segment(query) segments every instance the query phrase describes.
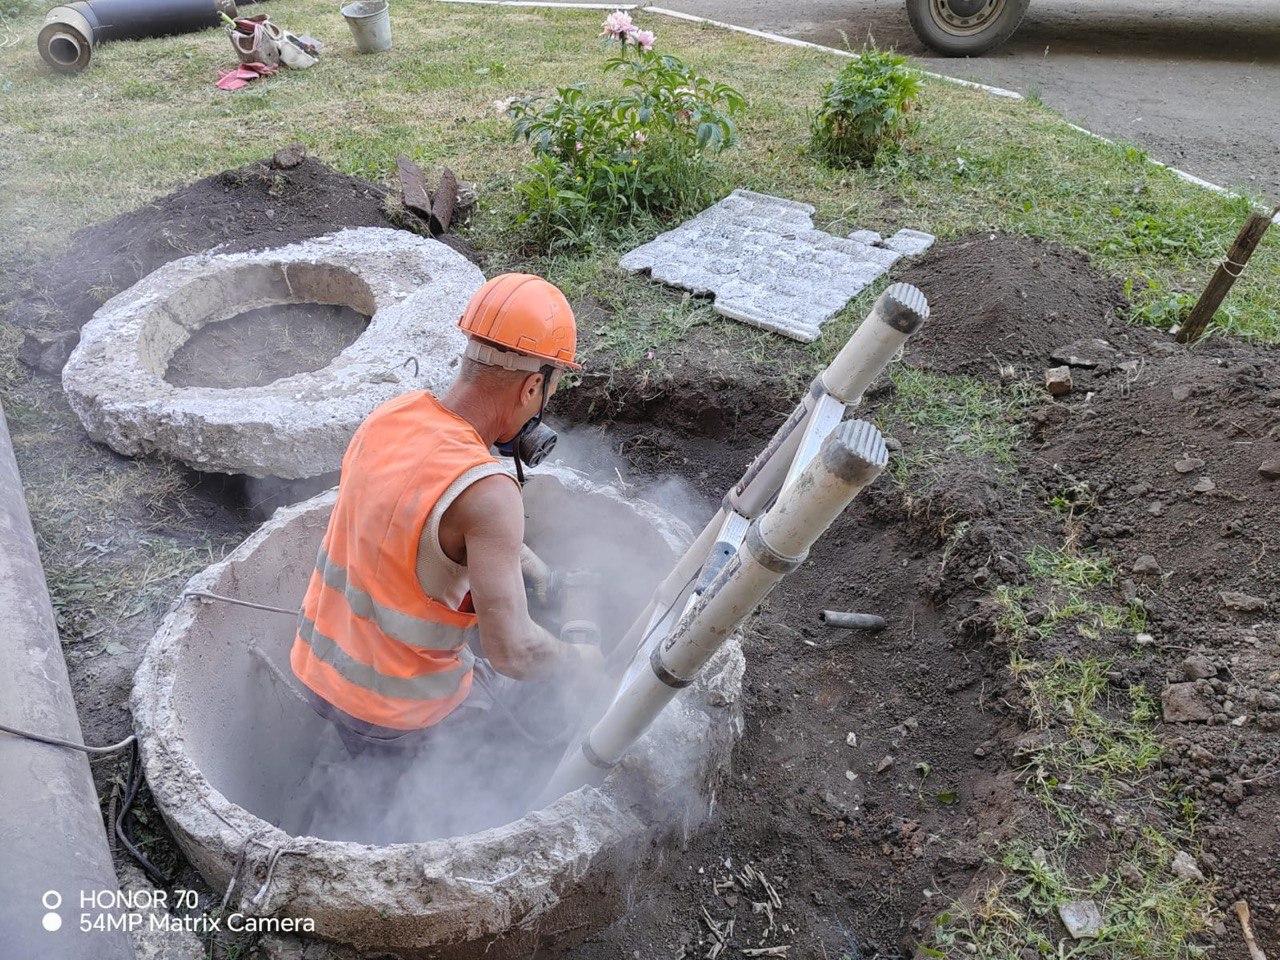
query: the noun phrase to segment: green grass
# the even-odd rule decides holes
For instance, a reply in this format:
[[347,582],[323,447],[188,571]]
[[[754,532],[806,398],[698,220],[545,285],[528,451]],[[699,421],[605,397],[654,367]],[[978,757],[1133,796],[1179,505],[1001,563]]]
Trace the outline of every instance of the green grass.
[[885,421],[896,429],[900,425],[909,426],[916,440],[893,460],[892,469],[895,479],[902,483],[914,471],[956,456],[986,459],[1000,467],[1011,467],[1014,461],[1014,449],[1022,433],[1021,414],[1029,396],[1025,385],[1000,387],[972,377],[944,375],[900,366],[891,369],[890,375],[896,391],[881,413]]
[[[204,175],[260,158],[272,148],[296,138],[342,171],[377,180],[389,179],[400,152],[424,164],[446,162],[481,186],[481,212],[471,238],[500,257],[511,248],[512,190],[528,150],[515,142],[493,102],[571,82],[596,83],[605,53],[598,44],[598,12],[453,7],[410,0],[395,7],[395,50],[377,58],[356,55],[336,5],[322,0],[278,0],[271,15],[293,29],[328,40],[325,56],[314,70],[284,74],[230,95],[211,86],[217,69],[234,59],[221,32],[103,46],[88,73],[70,77],[51,75],[22,43],[0,51],[6,89],[0,100],[0,186],[7,200],[0,221],[0,260],[46,256],[65,244],[71,232]],[[658,32],[660,48],[679,54],[712,77],[738,86],[750,99],[740,146],[723,158],[724,188],[739,184],[812,202],[832,229],[918,227],[945,236],[998,228],[1048,238],[1088,252],[1102,268],[1132,280],[1138,319],[1168,323],[1160,303],[1198,289],[1237,230],[1248,205],[1195,187],[1150,164],[1133,148],[1103,144],[1073,130],[1038,103],[1002,100],[933,80],[924,86],[918,131],[889,167],[836,172],[814,163],[804,150],[809,112],[844,60],[709,28],[638,15]],[[673,308],[673,300],[630,293],[644,279],[617,277],[616,250],[604,247],[583,256],[530,263],[572,286],[622,291],[608,306],[638,309],[620,314],[616,339],[642,330],[645,349],[658,349],[680,335],[690,317]],[[1242,336],[1280,340],[1280,240],[1272,233],[1234,290],[1223,320]],[[840,345],[854,319],[851,313],[829,327],[812,352],[820,358]],[[21,34],[33,33],[39,13],[30,10],[11,24]],[[754,344],[753,335],[727,324],[725,339]]]
[[[1057,854],[1016,841],[1007,845],[1000,856],[1001,876],[969,904],[938,916],[931,945],[923,948],[924,955],[938,958],[967,956],[985,960],[1029,960],[1033,957],[1060,960],[1095,957],[1116,960],[1182,960],[1204,955],[1194,939],[1211,925],[1214,896],[1208,885],[1173,877],[1168,868],[1175,851],[1165,836],[1146,828],[1138,845],[1099,874],[1078,873]],[[1095,938],[1073,941],[1058,922],[1058,906],[1076,900],[1094,900],[1104,921]]]
[[[124,622],[171,601],[173,587],[220,557],[221,549],[211,539],[174,537],[164,517],[168,502],[179,493],[183,481],[176,467],[161,467],[158,477],[153,464],[132,463],[96,470],[84,464],[67,465],[44,476],[28,478],[25,487],[32,522],[44,565],[48,589],[63,642],[70,644],[92,641],[110,644]],[[15,429],[15,441],[21,448],[40,445],[40,435]]]

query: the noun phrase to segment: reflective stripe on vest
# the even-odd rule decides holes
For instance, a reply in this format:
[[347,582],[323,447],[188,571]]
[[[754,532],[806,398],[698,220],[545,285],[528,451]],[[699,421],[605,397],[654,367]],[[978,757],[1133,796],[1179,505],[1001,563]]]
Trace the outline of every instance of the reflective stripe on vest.
[[476,633],[476,628],[463,629],[447,624],[410,615],[379,604],[366,592],[350,582],[346,569],[332,561],[322,546],[317,561],[316,568],[326,585],[344,596],[351,611],[357,616],[373,621],[384,634],[409,646],[425,650],[442,651],[456,650],[466,645]]
[[316,630],[313,622],[303,617],[298,633],[318,659],[332,667],[348,682],[383,696],[406,700],[435,700],[448,698],[457,692],[462,681],[474,663],[474,654],[466,648],[459,652],[459,666],[440,672],[423,674],[411,677],[398,677],[385,674],[352,658],[335,641]]

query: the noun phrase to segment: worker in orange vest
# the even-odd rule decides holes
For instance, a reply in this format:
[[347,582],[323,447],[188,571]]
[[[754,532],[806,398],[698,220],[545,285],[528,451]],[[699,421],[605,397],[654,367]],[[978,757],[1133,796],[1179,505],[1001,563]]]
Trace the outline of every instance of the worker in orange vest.
[[464,704],[485,709],[510,681],[557,678],[589,684],[603,680],[602,654],[593,643],[565,643],[538,626],[529,615],[522,571],[524,511],[518,482],[491,453],[491,447],[514,459],[521,480],[524,464],[538,461],[555,439],[540,419],[564,372],[576,369],[576,322],[561,290],[534,275],[504,273],[481,286],[458,324],[469,337],[456,380],[439,399],[422,389],[399,396],[376,409],[357,430],[343,458],[337,498],[305,597],[290,660],[315,709],[336,725],[351,753],[414,746]]

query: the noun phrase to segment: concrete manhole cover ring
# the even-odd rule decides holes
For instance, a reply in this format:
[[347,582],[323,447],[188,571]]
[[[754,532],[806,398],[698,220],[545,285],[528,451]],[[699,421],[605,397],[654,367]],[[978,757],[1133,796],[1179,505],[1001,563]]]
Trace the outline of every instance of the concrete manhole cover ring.
[[[405,956],[526,957],[555,930],[579,940],[624,910],[624,891],[653,838],[687,828],[707,814],[709,796],[723,776],[741,727],[740,690],[744,666],[740,643],[734,637],[700,679],[677,699],[602,787],[576,790],[547,807],[471,833],[418,842],[368,843],[303,835],[278,828],[309,772],[332,752],[314,739],[334,736],[302,701],[278,687],[288,668],[294,619],[196,599],[178,602],[147,648],[136,677],[131,704],[150,790],[185,854],[213,888],[216,901],[230,885],[229,908],[254,916],[312,918],[316,935],[364,950]],[[661,510],[554,466],[537,470],[525,491],[530,514],[529,543],[541,552],[569,515],[588,518],[581,537],[614,522],[633,551],[643,558],[645,576],[609,578],[624,587],[619,606],[637,606],[687,542],[688,530]],[[333,491],[282,510],[226,558],[194,577],[189,588],[290,608],[302,593],[335,496]],[[267,656],[247,651],[252,643]]]
[[[403,231],[360,227],[271,250],[233,254],[204,254],[169,262],[105,304],[83,328],[80,342],[63,371],[63,384],[71,406],[93,438],[130,457],[158,452],[204,471],[299,480],[337,470],[346,445],[359,422],[378,404],[411,388],[443,389],[464,342],[456,323],[472,293],[485,281],[480,270],[448,245]],[[351,308],[372,318],[363,333],[324,367],[257,386],[230,389],[173,385],[164,378],[172,357],[193,334],[205,326],[265,306],[291,303],[331,304]]]

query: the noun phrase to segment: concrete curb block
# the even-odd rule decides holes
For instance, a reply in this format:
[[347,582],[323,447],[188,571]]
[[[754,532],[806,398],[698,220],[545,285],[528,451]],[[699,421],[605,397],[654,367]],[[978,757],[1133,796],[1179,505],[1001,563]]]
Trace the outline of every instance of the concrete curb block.
[[[85,753],[0,732],[0,862],[0,953],[7,957],[56,957],[60,960],[130,960],[134,955],[128,936],[121,930],[82,931],[79,927],[81,893],[112,895],[118,886],[88,759]],[[5,417],[0,408],[0,718],[9,726],[77,743],[84,742],[54,616]]]

